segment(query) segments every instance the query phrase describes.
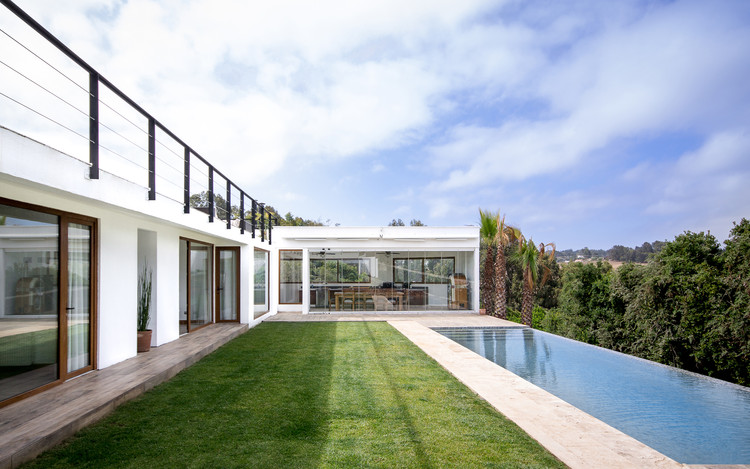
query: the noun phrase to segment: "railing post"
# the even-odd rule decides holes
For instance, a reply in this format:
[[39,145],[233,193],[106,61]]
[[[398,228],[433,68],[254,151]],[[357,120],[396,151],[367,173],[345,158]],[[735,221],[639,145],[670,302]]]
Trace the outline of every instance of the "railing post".
[[226,200],[226,214],[227,218],[226,227],[227,229],[231,229],[232,212],[231,211],[231,183],[229,180],[225,179],[227,183]]
[[244,200],[245,196],[244,192],[240,191],[240,233],[244,235],[245,229],[245,217]]
[[261,226],[260,224],[261,236],[261,242],[265,242],[265,209],[264,204],[260,203],[260,218]]
[[253,238],[257,237],[255,233],[256,229],[257,204],[255,200],[251,198],[252,203],[251,214],[251,226],[252,238]]
[[268,237],[269,246],[272,245],[272,230],[273,222],[274,218],[270,216],[269,217]]
[[155,152],[156,142],[155,135],[156,129],[154,117],[149,117],[148,122],[148,150],[149,154],[148,157],[149,179],[149,200],[156,200],[156,194],[155,185],[156,179],[156,167]]
[[89,74],[89,139],[90,164],[89,179],[99,179],[99,97],[98,93],[99,79],[97,72],[91,71]]
[[208,172],[208,185],[209,221],[211,224],[214,220],[214,211],[215,207],[214,203],[213,180],[213,167],[209,165]]
[[190,213],[190,150],[187,146],[184,149],[184,213]]

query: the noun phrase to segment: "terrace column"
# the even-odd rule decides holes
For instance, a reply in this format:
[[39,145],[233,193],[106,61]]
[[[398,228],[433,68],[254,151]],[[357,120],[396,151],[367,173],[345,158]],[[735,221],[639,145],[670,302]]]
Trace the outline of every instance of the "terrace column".
[[474,312],[478,313],[480,307],[479,303],[480,287],[480,279],[479,275],[480,263],[480,249],[475,247],[474,251],[474,255],[473,276],[474,280],[472,283],[472,298],[471,305]]
[[310,310],[310,251],[307,247],[302,250],[302,310],[303,314],[308,314]]

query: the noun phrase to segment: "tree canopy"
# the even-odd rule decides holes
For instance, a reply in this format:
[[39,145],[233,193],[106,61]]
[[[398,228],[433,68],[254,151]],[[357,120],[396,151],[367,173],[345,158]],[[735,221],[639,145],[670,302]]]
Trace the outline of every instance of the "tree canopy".
[[564,266],[558,309],[548,312],[549,319],[541,322],[548,331],[659,362],[746,385],[750,385],[750,222],[744,218],[739,224],[735,224],[723,249],[711,233],[686,232],[667,243],[650,257],[646,265],[627,263],[615,270],[607,263],[571,263]]

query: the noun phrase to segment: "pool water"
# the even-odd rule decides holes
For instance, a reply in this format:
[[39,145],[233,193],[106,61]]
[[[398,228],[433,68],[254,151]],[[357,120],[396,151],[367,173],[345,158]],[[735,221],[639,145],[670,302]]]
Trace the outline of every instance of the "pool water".
[[435,328],[436,331],[470,349],[571,404],[677,461],[686,464],[750,464],[750,388],[703,376],[536,330],[521,328]]

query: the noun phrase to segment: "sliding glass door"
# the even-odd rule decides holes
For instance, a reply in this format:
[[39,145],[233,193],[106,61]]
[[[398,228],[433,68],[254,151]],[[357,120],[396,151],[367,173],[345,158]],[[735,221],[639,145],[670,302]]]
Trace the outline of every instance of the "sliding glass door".
[[26,204],[0,199],[0,405],[17,400],[27,394],[93,369],[95,342],[95,283],[96,223],[94,219]]
[[323,249],[311,249],[309,265],[310,291],[310,310],[318,312],[329,311],[428,311],[473,310],[471,293],[473,282],[474,262],[473,251],[354,251]]
[[279,304],[302,304],[302,250],[280,250],[279,253],[280,259]]
[[219,247],[217,250],[217,256],[216,301],[217,321],[225,321],[234,322],[239,321],[239,308],[240,294],[239,290],[240,264],[240,247]]
[[268,262],[269,258],[269,254],[266,250],[255,249],[254,254],[254,317],[258,318],[269,311],[269,294],[268,290],[269,282]]
[[85,369],[91,365],[90,347],[92,318],[91,313],[92,296],[91,281],[92,236],[92,225],[83,223],[69,223],[67,229],[67,302],[65,318],[67,325],[67,373],[73,373]]
[[180,303],[181,307],[180,334],[191,332],[212,322],[212,261],[213,246],[196,241],[180,238]]

